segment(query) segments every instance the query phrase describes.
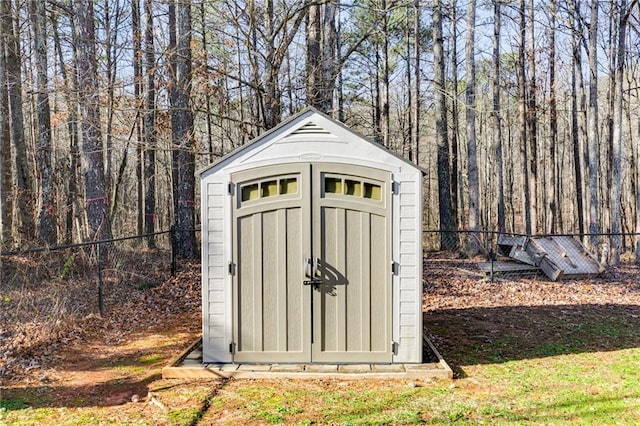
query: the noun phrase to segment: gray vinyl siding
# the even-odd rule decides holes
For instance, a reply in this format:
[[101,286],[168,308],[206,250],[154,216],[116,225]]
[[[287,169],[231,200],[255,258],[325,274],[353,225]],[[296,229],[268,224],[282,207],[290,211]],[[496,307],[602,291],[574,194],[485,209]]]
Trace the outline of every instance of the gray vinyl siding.
[[203,250],[203,274],[203,346],[206,362],[218,361],[226,362],[231,360],[229,352],[230,334],[228,317],[230,310],[227,301],[229,297],[228,293],[225,247],[225,208],[226,186],[224,182],[212,182],[208,179],[203,182],[203,193],[206,193],[206,205],[202,206],[203,213],[202,217],[203,223],[206,223],[206,234],[202,240]]
[[398,312],[395,319],[398,323],[399,336],[397,336],[398,350],[397,354],[394,358],[394,362],[421,362],[422,340],[422,279],[421,274],[422,268],[421,231],[421,185],[417,185],[421,176],[417,173],[410,174],[397,174],[394,178],[399,184],[399,221],[396,220],[399,252],[397,260],[400,264],[399,277],[399,292],[397,292],[398,302],[394,304]]

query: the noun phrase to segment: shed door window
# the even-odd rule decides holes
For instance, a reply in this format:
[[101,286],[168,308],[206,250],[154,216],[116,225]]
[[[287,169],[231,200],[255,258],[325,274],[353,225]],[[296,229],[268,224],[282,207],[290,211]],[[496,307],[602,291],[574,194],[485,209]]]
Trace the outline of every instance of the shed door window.
[[355,176],[337,175],[330,175],[326,174],[324,177],[324,195],[330,195],[347,196],[366,200],[379,201],[383,201],[382,187],[382,183],[380,182],[363,179]]
[[285,177],[271,178],[255,181],[247,182],[240,185],[240,198],[241,202],[249,202],[261,199],[266,199],[289,195],[293,195],[298,193],[298,176],[283,176]]

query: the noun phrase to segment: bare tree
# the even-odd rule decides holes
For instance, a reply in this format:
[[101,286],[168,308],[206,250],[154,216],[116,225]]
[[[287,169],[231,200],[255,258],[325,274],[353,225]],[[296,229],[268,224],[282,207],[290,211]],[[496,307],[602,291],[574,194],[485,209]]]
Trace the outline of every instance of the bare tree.
[[615,75],[615,85],[613,126],[612,185],[611,191],[612,203],[611,215],[612,219],[611,259],[610,263],[615,265],[619,263],[620,259],[621,243],[621,236],[619,235],[622,230],[621,209],[622,160],[623,142],[622,121],[623,99],[624,94],[623,87],[624,82],[623,78],[625,70],[626,42],[626,36],[627,24],[632,10],[638,4],[638,0],[633,0],[627,9],[627,0],[620,0],[619,6],[618,41]]
[[459,135],[460,130],[459,117],[459,91],[458,68],[458,49],[457,44],[458,36],[457,23],[458,25],[457,5],[457,1],[452,1],[449,12],[451,25],[450,48],[450,57],[453,58],[451,65],[451,80],[450,84],[451,102],[451,126],[450,139],[451,182],[452,204],[452,210],[454,213],[454,222],[457,229],[459,223],[463,223],[466,219],[464,217],[464,206],[463,173],[462,162],[459,153],[462,149],[462,141]]
[[[145,233],[152,234],[155,230],[155,222],[157,217],[156,208],[156,143],[157,145],[155,125],[156,118],[155,69],[156,71],[154,48],[153,19],[153,13],[152,0],[144,0],[144,12],[146,20],[145,29],[145,69],[147,82],[146,89],[146,100],[144,118],[145,151],[144,172],[144,180],[146,185],[145,196]],[[153,236],[148,236],[147,243],[150,248],[155,247],[155,240]]]
[[176,251],[179,256],[186,258],[192,258],[196,257],[195,222],[195,162],[193,132],[193,115],[190,105],[192,71],[191,70],[191,41],[192,35],[190,2],[186,0],[178,0],[175,4],[175,27],[170,29],[175,35],[176,43],[175,48],[174,89],[171,98],[171,113],[173,152],[172,167],[174,220]]
[[[262,64],[264,68],[264,73],[259,86],[263,88],[261,93],[263,112],[263,123],[266,130],[275,127],[281,120],[281,91],[279,81],[279,73],[286,56],[285,52],[293,41],[306,15],[306,5],[296,4],[276,11],[273,0],[265,0],[264,7],[261,20],[253,20],[255,26],[259,22],[265,27],[258,31],[263,37],[261,49],[257,44],[251,46],[255,55],[263,58]],[[252,9],[255,11],[255,4]]]
[[[475,51],[475,36],[476,0],[469,0],[467,7],[467,31],[465,51],[466,73],[466,109],[467,167],[469,191],[469,205],[468,222],[469,230],[473,232],[479,231],[480,210],[479,205],[479,184],[477,158],[476,126],[475,121],[476,95],[476,74]],[[476,254],[480,248],[476,235],[472,235],[468,240],[467,250],[469,254]]]
[[[12,160],[10,135],[8,133],[9,128],[8,121],[8,99],[6,90],[0,91],[0,139],[1,137],[0,147],[0,250],[10,248],[13,244],[13,235],[12,231],[13,223],[13,209],[14,205]],[[0,56],[0,82],[6,82],[5,67],[4,43],[0,42],[0,51],[4,53]],[[4,29],[0,21],[0,34],[4,34]]]
[[581,53],[580,38],[583,32],[579,29],[579,22],[576,16],[576,6],[573,2],[570,19],[571,33],[571,49],[572,53],[571,74],[571,130],[573,161],[573,166],[576,194],[575,198],[576,202],[578,225],[578,232],[582,235],[585,231],[585,227],[584,223],[585,215],[584,207],[582,158],[581,154],[580,131],[578,107],[578,85],[580,85],[580,92],[583,93],[582,89],[582,85],[578,83],[578,76],[581,82],[582,71],[578,72],[578,68],[581,63]]
[[501,57],[500,43],[501,31],[501,0],[494,0],[494,24],[493,47],[493,73],[494,71],[492,90],[493,101],[494,135],[495,158],[496,168],[497,222],[499,232],[504,232],[506,227],[505,207],[504,196],[504,173],[503,169],[502,126],[500,97]]
[[75,43],[77,50],[77,61],[76,68],[78,77],[79,89],[78,99],[79,105],[79,119],[81,126],[84,156],[86,207],[89,230],[89,236],[91,240],[103,240],[111,237],[111,228],[108,212],[108,197],[105,179],[105,175],[102,144],[102,137],[98,77],[97,68],[93,2],[89,0],[76,0],[74,9],[75,29]]
[[2,1],[0,7],[3,42],[6,56],[6,74],[9,100],[11,137],[15,154],[15,170],[17,205],[19,213],[20,226],[19,231],[22,241],[32,241],[35,237],[35,223],[34,219],[35,197],[33,191],[32,172],[29,167],[26,141],[25,136],[23,106],[20,42],[13,16],[12,1]]
[[[76,207],[76,202],[79,197],[78,173],[77,172],[79,159],[78,144],[79,137],[78,126],[77,103],[74,101],[72,93],[77,93],[78,84],[76,71],[68,73],[61,44],[59,30],[59,20],[56,15],[52,15],[53,25],[53,38],[58,59],[59,71],[63,81],[62,89],[65,106],[68,112],[68,116],[66,122],[69,141],[69,152],[67,157],[63,163],[62,172],[67,178],[65,182],[65,193],[64,197],[65,209],[65,225],[64,242],[68,244],[73,241],[74,220],[79,210]],[[70,24],[74,32],[74,24],[72,19]],[[73,53],[74,59],[76,56],[76,51],[74,46]],[[73,67],[77,60],[73,60],[71,66]]]
[[44,4],[36,0],[29,0],[29,11],[36,63],[37,73],[37,119],[38,125],[37,130],[38,151],[37,151],[41,198],[38,232],[39,239],[48,244],[55,244],[57,240],[57,209],[54,188],[52,164],[51,119],[48,91],[48,72],[46,38],[46,20]]
[[[329,0],[322,2],[308,2],[305,39],[307,44],[305,69],[306,89],[306,100],[308,104],[330,114],[334,113],[334,95],[337,80],[345,63],[369,36],[371,31],[369,28],[360,28],[348,43],[340,40],[340,32],[337,26],[337,16],[339,12],[339,3],[335,0]],[[336,116],[341,115],[339,107]]]
[[589,169],[589,188],[590,194],[589,201],[589,222],[590,244],[593,251],[597,251],[598,247],[598,235],[600,228],[599,224],[598,187],[598,165],[599,161],[598,156],[599,149],[598,128],[598,67],[597,52],[598,16],[599,0],[592,0],[591,5],[591,17],[588,30],[589,36],[589,80],[588,135]]
[[455,249],[457,243],[454,232],[446,232],[454,230],[454,224],[451,200],[448,135],[448,126],[445,89],[445,59],[443,45],[442,4],[441,0],[436,0],[433,6],[433,44],[434,66],[434,85],[437,152],[438,193],[440,229],[446,231],[441,234],[440,249],[445,250]]
[[530,178],[529,173],[529,162],[527,144],[527,126],[528,122],[527,117],[525,67],[526,20],[526,15],[525,0],[520,0],[519,9],[519,29],[518,52],[518,59],[516,69],[517,74],[518,96],[518,108],[519,136],[521,147],[522,169],[523,205],[525,234],[531,234],[534,228],[532,224],[533,220],[530,207],[531,199],[536,194],[531,194],[529,182]]
[[136,216],[136,227],[138,234],[142,234],[147,212],[143,216],[143,197],[143,174],[144,162],[143,131],[141,123],[141,117],[144,103],[142,98],[143,96],[142,58],[143,54],[142,49],[142,38],[139,0],[132,0],[131,5],[132,10],[131,15],[133,51],[134,99],[136,107],[136,115],[134,123],[137,143],[136,154],[136,191],[137,195],[136,199],[137,203]]
[[558,138],[558,130],[556,90],[556,73],[555,69],[556,63],[556,43],[555,38],[556,34],[556,0],[551,0],[550,3],[549,54],[549,131],[549,171],[550,177],[548,185],[548,192],[547,197],[550,216],[545,230],[550,233],[557,233],[558,221],[558,214],[559,206],[557,202],[557,193],[556,188],[557,184],[556,169],[556,146]]
[[[413,125],[412,134],[413,140],[411,141],[412,149],[409,153],[414,152],[416,165],[420,163],[419,155],[420,151],[420,131],[421,127],[420,120],[421,104],[420,99],[421,95],[420,84],[421,86],[420,65],[420,42],[422,29],[421,22],[421,13],[420,0],[414,0],[414,27],[413,31],[414,35],[413,45],[414,51],[413,50],[415,64],[414,65],[414,72],[412,102],[411,106],[413,118],[412,125]],[[453,210],[455,220],[455,209],[454,212]],[[410,154],[410,160],[412,159]]]
[[538,233],[538,204],[537,200],[538,194],[538,162],[537,107],[536,63],[535,56],[536,45],[535,30],[535,11],[534,0],[530,0],[529,7],[529,30],[530,34],[529,41],[530,44],[528,56],[528,90],[526,96],[527,102],[526,106],[527,128],[527,143],[529,167],[529,177],[528,182],[530,195],[528,206],[530,212],[531,226],[531,233]]

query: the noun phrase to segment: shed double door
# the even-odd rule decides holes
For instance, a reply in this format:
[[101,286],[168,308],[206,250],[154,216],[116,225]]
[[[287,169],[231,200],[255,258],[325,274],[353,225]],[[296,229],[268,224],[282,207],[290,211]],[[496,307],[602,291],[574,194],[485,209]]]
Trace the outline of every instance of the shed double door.
[[235,362],[350,363],[386,362],[392,361],[391,320],[391,193],[390,174],[381,170],[348,165],[317,163],[304,163],[262,167],[232,174],[233,196],[233,287],[234,331],[233,354]]

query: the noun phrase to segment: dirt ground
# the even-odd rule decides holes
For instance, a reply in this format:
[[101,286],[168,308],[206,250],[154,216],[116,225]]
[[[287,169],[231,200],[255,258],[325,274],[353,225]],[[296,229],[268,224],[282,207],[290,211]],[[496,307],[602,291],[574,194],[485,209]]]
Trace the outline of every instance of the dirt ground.
[[[145,262],[133,262],[140,269],[134,273],[112,274],[106,290],[108,295],[104,317],[96,316],[94,308],[84,307],[87,299],[93,298],[93,290],[81,291],[86,285],[81,277],[54,281],[46,286],[36,280],[20,283],[20,272],[39,260],[15,258],[3,263],[3,277],[15,277],[0,289],[0,373],[2,398],[17,398],[32,407],[100,407],[112,410],[116,418],[136,418],[153,419],[153,410],[162,411],[163,403],[153,396],[167,389],[177,390],[184,384],[160,379],[161,368],[200,335],[200,272],[198,263],[182,263],[176,276],[169,279],[166,269],[150,279],[154,255],[148,255]],[[633,266],[621,266],[595,278],[554,282],[542,278],[498,279],[490,282],[476,266],[478,260],[458,260],[442,254],[429,254],[425,260],[424,297],[425,330],[434,344],[460,377],[464,376],[464,365],[505,361],[522,357],[637,347],[640,343],[640,269]],[[215,386],[192,384],[190,392],[215,393]],[[55,314],[37,315],[45,306],[61,305]],[[192,404],[187,396],[173,403]]]

